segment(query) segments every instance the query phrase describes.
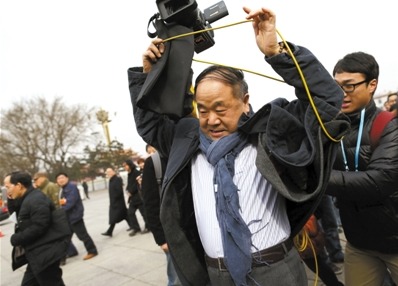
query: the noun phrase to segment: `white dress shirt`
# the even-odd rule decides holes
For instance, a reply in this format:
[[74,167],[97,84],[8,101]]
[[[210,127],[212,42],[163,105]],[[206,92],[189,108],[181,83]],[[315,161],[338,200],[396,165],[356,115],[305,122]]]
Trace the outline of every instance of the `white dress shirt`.
[[[252,253],[268,248],[285,240],[290,236],[290,226],[286,212],[285,199],[273,189],[271,185],[267,181],[260,173],[255,165],[255,161],[257,153],[256,147],[252,145],[247,145],[235,159],[235,172],[233,181],[239,190],[238,192],[241,216],[248,226],[252,234]],[[216,203],[214,191],[217,191],[217,187],[213,185],[214,167],[208,162],[203,152],[199,152],[192,161],[192,186],[193,198],[196,220],[200,237],[206,254],[210,257],[224,257],[223,252],[221,233],[216,214]]]

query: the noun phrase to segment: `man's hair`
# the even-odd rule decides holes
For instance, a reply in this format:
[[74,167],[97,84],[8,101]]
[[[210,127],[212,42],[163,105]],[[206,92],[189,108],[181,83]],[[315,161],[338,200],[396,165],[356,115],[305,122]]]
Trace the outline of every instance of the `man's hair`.
[[19,183],[25,187],[26,188],[28,188],[32,186],[32,178],[30,174],[26,172],[20,171],[17,171],[10,173],[10,183],[14,185],[18,183]]
[[55,178],[57,178],[62,175],[68,178],[69,178],[67,174],[68,173],[62,172],[60,172],[56,174]]
[[131,159],[128,159],[123,162],[130,167],[130,170],[132,170],[136,167],[134,163]]
[[398,92],[395,92],[388,94],[387,99],[387,101],[391,98],[389,97],[396,95],[394,96],[398,96]]
[[36,178],[43,177],[48,178],[48,174],[45,172],[39,172],[35,173],[33,177]]
[[379,66],[377,62],[373,56],[369,54],[362,52],[355,52],[346,55],[341,59],[337,62],[333,70],[333,74],[346,72],[349,73],[361,73],[365,75],[365,81],[369,82],[374,79],[378,80],[379,74]]
[[112,171],[116,171],[116,168],[112,165],[109,165],[105,168],[108,169],[108,168],[114,170]]
[[202,81],[206,79],[217,80],[225,83],[233,88],[233,93],[235,97],[239,99],[243,99],[248,92],[248,85],[244,78],[244,75],[242,71],[234,68],[216,65],[214,65],[207,68],[200,73],[196,79],[195,84],[195,96],[197,87]]

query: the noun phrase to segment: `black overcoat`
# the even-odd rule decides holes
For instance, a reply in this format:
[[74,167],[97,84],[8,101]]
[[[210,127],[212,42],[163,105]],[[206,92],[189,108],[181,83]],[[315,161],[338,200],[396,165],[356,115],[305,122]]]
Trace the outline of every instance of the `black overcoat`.
[[[55,262],[59,261],[66,255],[66,251],[69,243],[69,237],[54,240],[50,237],[43,237],[51,234],[47,232],[51,225],[51,213],[55,208],[50,199],[38,189],[29,188],[21,199],[16,200],[16,209],[18,222],[16,228],[16,233],[11,236],[11,243],[14,247],[18,245],[22,246],[26,252],[26,257],[31,268],[34,273],[39,273]],[[42,244],[38,242],[43,239],[48,242]],[[13,268],[15,271],[15,264]]]
[[[286,198],[287,213],[290,223],[292,237],[296,235],[317,207],[327,185],[337,149],[337,143],[325,135],[310,103],[306,90],[291,56],[284,53],[265,59],[272,67],[287,83],[295,88],[296,100],[289,101],[282,98],[278,98],[265,105],[238,129],[256,140],[257,152],[256,165],[259,171],[278,193]],[[148,74],[142,73],[142,66],[128,69],[130,93],[137,130],[144,141],[155,147],[162,156],[168,160],[162,186],[160,217],[172,260],[182,284],[200,286],[208,284],[209,278],[204,257],[204,252],[197,229],[193,204],[191,184],[191,161],[199,148],[199,119],[186,117],[178,120],[137,107],[137,98]],[[304,74],[311,98],[325,129],[333,139],[340,139],[348,129],[350,120],[340,111],[343,96],[343,92],[323,66],[307,48],[290,44],[298,64]]]
[[110,201],[109,210],[109,224],[114,224],[126,219],[127,215],[127,210],[123,190],[123,182],[121,177],[115,175],[109,179],[109,197]]

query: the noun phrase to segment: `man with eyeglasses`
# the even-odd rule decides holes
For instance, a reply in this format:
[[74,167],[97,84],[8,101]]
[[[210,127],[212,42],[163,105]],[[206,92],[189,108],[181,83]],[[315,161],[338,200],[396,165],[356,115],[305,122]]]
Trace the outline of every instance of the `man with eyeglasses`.
[[351,129],[341,142],[330,178],[326,193],[336,197],[343,227],[347,240],[344,265],[346,285],[381,285],[389,271],[393,280],[398,283],[398,164],[398,119],[394,118],[387,124],[382,133],[377,146],[371,145],[370,131],[376,117],[381,110],[376,107],[373,97],[378,84],[379,68],[378,64],[373,56],[362,52],[356,52],[347,55],[336,63],[333,72],[333,76],[344,92],[344,99],[340,110],[351,118]]

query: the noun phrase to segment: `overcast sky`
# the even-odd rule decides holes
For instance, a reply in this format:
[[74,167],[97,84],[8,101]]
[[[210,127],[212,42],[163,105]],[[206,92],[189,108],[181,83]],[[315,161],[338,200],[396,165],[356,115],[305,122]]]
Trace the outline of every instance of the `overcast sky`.
[[[50,100],[57,96],[61,96],[66,104],[82,103],[90,107],[102,108],[108,111],[111,119],[110,128],[111,139],[117,139],[127,147],[144,154],[145,144],[136,133],[128,89],[127,72],[128,67],[141,65],[141,55],[151,40],[146,33],[149,18],[158,11],[155,0],[144,1],[130,0],[105,1],[101,0],[70,0],[66,1],[48,0],[1,0],[0,5],[0,104],[1,110],[8,109],[14,103],[35,96],[44,96]],[[378,93],[398,90],[398,60],[395,54],[395,32],[397,16],[394,1],[344,0],[330,1],[308,0],[271,0],[267,1],[251,0],[225,0],[230,15],[213,23],[214,27],[245,20],[245,14],[241,7],[246,6],[254,9],[264,6],[275,11],[277,15],[277,28],[285,39],[308,48],[315,54],[330,72],[337,61],[349,52],[363,51],[374,55],[380,66],[380,73]],[[278,77],[263,60],[263,56],[256,47],[250,22],[241,25],[215,31],[215,46],[195,56],[195,58],[252,70],[272,76]],[[261,105],[277,97],[294,98],[293,89],[284,84],[255,75],[246,74],[253,107],[257,111]],[[201,11],[219,1],[197,0]],[[195,76],[207,65],[199,63],[193,63]],[[102,127],[98,125],[98,131],[102,133]]]

